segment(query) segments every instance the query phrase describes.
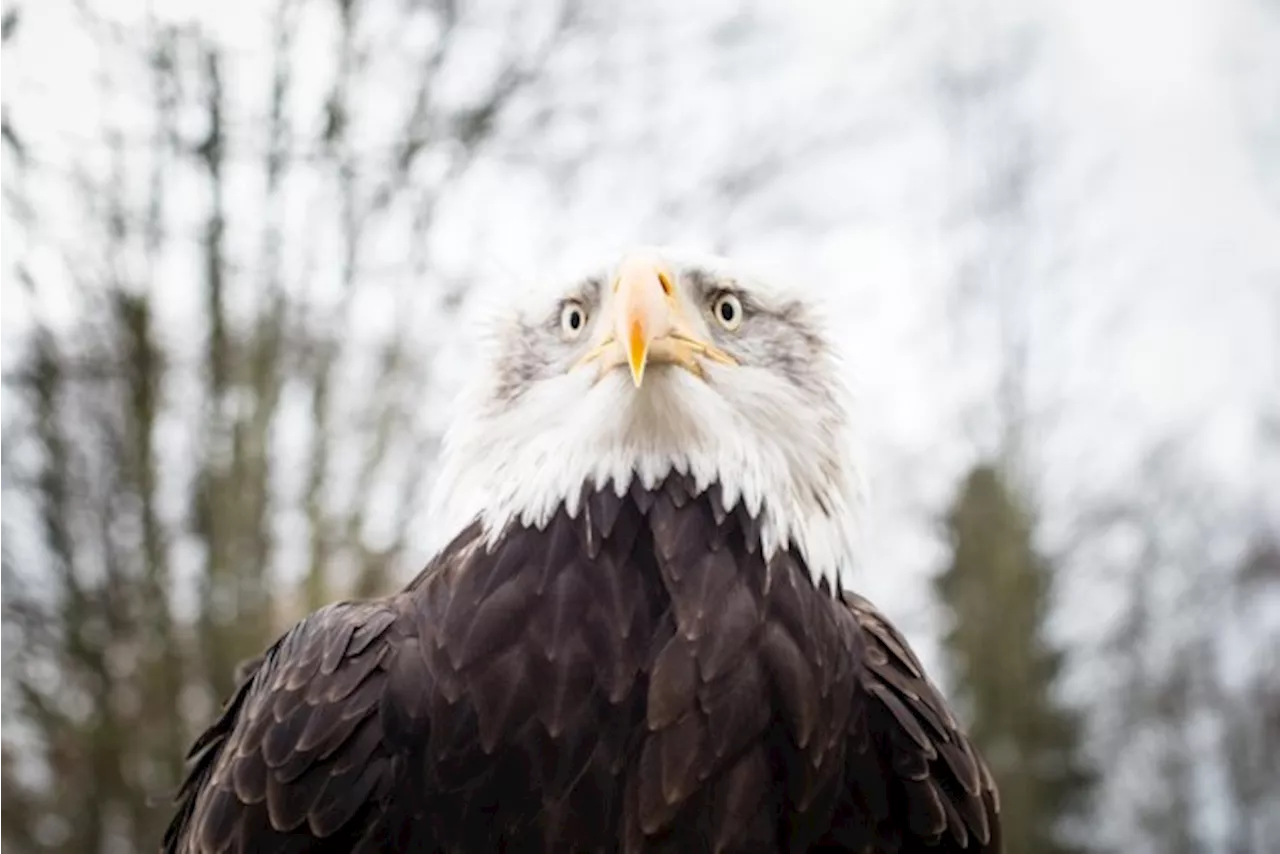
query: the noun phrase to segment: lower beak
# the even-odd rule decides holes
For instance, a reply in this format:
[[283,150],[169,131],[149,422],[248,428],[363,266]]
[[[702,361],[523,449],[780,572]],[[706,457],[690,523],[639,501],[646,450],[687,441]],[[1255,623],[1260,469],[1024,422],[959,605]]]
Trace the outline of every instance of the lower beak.
[[629,326],[626,348],[628,363],[634,384],[637,388],[641,385],[648,358],[650,336],[646,334],[643,323],[633,320]]

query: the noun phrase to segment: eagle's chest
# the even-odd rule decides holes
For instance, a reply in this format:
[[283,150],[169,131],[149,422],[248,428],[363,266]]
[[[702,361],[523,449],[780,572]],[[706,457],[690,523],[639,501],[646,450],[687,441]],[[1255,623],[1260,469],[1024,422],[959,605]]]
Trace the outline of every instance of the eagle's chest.
[[[426,774],[428,785],[452,796],[454,807],[436,818],[443,833],[507,846],[519,838],[589,847],[657,836],[735,818],[771,842],[796,768],[818,789],[828,784],[804,756],[817,735],[825,743],[841,711],[832,707],[833,683],[854,679],[852,659],[840,646],[823,599],[792,555],[761,556],[752,518],[743,511],[723,513],[713,492],[698,494],[679,478],[651,492],[633,491],[620,499],[609,490],[586,497],[576,517],[561,512],[543,528],[513,529],[492,549],[471,548],[456,568],[433,579],[429,656],[440,689],[431,711]],[[492,823],[487,832],[473,826],[478,814]]]

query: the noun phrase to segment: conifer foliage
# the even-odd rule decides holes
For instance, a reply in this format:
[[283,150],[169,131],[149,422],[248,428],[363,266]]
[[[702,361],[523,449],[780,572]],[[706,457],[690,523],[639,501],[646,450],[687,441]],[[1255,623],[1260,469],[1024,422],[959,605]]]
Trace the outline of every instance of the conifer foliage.
[[952,550],[951,561],[935,582],[936,592],[955,617],[943,640],[956,687],[953,694],[1000,786],[1006,854],[1069,854],[1083,849],[1072,843],[1072,818],[1088,807],[1093,777],[1082,756],[1082,725],[1079,715],[1055,697],[1063,656],[1046,638],[1045,622],[1051,597],[1052,567],[1035,549],[1033,515],[999,466],[981,462],[966,476],[945,520]]

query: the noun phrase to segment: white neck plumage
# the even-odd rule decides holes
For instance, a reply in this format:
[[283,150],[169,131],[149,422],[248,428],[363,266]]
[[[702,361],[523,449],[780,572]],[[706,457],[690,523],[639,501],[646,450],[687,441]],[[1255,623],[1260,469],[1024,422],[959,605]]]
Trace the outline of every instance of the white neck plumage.
[[[430,517],[437,550],[466,525],[480,518],[490,545],[512,524],[544,527],[561,506],[574,516],[585,485],[625,492],[637,477],[645,488],[655,486],[674,471],[691,476],[700,490],[719,483],[726,510],[741,504],[760,522],[760,547],[766,555],[794,546],[816,581],[825,579],[836,585],[853,564],[857,519],[864,490],[852,459],[852,443],[840,408],[832,409],[840,418],[824,418],[821,412],[801,417],[764,406],[760,410],[705,392],[700,380],[675,369],[638,395],[621,372],[595,383],[584,375],[578,387],[532,388],[513,405],[497,406],[483,389],[463,405],[471,410],[445,437],[445,463],[435,489]],[[771,389],[757,400],[777,401],[777,389]]]

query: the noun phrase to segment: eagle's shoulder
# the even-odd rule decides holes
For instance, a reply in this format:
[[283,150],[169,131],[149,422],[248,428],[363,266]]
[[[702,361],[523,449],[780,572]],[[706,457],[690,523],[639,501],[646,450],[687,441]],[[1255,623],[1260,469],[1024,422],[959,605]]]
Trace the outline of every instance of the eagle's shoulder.
[[865,713],[855,718],[850,741],[848,793],[867,812],[862,818],[890,842],[901,844],[912,837],[954,851],[1000,852],[999,793],[989,769],[901,632],[867,598],[842,590],[838,602],[854,616],[863,648],[860,687]]
[[294,625],[258,659],[244,666],[243,680],[218,718],[191,747],[189,772],[177,796],[177,810],[161,844],[165,854],[289,850],[309,839],[310,850],[361,850],[362,843],[375,844],[390,791],[407,771],[405,759],[412,746],[404,736],[425,711],[430,676],[417,650],[417,626],[402,594],[383,600],[337,603],[318,610]]

